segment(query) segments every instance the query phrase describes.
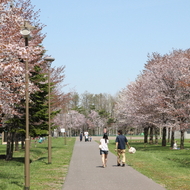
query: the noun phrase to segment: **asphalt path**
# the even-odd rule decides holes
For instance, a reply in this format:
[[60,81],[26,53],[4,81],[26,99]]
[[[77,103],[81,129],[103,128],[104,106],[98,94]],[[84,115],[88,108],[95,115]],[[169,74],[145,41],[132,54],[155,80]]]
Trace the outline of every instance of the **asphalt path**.
[[[97,189],[106,190],[165,190],[165,188],[160,185],[156,183],[151,179],[138,172],[131,167],[127,165],[124,167],[118,167],[116,163],[116,157],[113,153],[109,152],[108,157],[107,167],[105,168],[102,167],[101,157],[99,153],[98,143],[94,141],[102,137],[95,138],[90,142],[79,141],[79,138],[76,140],[68,172],[63,186],[63,190],[99,190]],[[138,152],[134,153],[137,154]]]

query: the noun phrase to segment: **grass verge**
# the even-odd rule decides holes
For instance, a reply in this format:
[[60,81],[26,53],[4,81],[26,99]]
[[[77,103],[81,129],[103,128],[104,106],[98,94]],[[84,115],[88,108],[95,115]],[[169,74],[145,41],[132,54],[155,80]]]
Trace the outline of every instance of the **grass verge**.
[[[137,140],[133,140],[130,142],[130,146],[135,147],[137,151],[135,154],[129,154],[127,150],[126,155],[126,160],[127,164],[156,182],[160,184],[168,190],[189,190],[190,188],[190,144],[189,140],[185,140],[185,150],[174,150],[170,149],[169,144],[165,147],[161,147],[161,143],[157,145],[151,145],[147,144],[145,148],[143,142]],[[114,140],[110,140],[109,148],[112,153],[116,154],[115,150],[115,144]]]
[[[45,141],[41,144],[37,143],[36,148],[33,140],[31,141],[30,156],[31,161],[30,168],[30,190],[59,190],[62,188],[68,169],[75,141],[75,138],[67,138],[67,146],[63,138],[52,138],[52,164],[48,164],[48,140]],[[12,161],[5,161],[4,159],[0,159],[0,190],[23,190],[24,184],[24,149],[14,153],[14,157]],[[0,155],[5,154],[6,145],[0,145]]]

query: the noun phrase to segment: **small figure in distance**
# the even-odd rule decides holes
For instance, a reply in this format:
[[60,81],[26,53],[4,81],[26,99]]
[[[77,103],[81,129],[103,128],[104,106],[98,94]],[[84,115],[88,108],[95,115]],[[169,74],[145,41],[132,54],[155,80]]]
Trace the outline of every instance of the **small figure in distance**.
[[177,142],[176,140],[173,146],[173,149],[177,149]]
[[88,140],[88,136],[89,134],[86,130],[84,133],[85,138],[85,142],[89,141]]
[[83,133],[81,131],[80,136],[80,142],[81,142],[83,137]]

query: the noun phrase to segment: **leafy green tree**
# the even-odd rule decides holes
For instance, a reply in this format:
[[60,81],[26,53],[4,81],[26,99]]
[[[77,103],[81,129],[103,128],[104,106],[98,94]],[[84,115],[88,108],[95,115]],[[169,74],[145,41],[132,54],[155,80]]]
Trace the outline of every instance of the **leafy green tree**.
[[[39,89],[39,91],[30,94],[29,103],[29,128],[30,136],[34,137],[39,136],[43,136],[48,134],[48,122],[47,124],[48,118],[48,91],[47,74],[42,72],[42,70],[39,66],[35,66],[35,71],[31,72],[30,81],[32,81]],[[7,120],[6,124],[9,129],[10,134],[8,136],[8,140],[10,137],[11,144],[7,148],[7,160],[13,159],[12,158],[13,154],[13,150],[14,142],[13,144],[14,133],[19,134],[20,138],[24,141],[25,133],[25,127],[26,123],[25,116],[26,118],[25,111],[25,100],[23,99],[20,104],[15,105],[15,110],[21,115],[15,115],[11,118]],[[59,109],[51,112],[51,117],[54,117],[58,112],[59,114]],[[52,88],[49,90],[52,90],[53,86]]]
[[47,134],[48,126],[47,122],[48,120],[48,103],[47,105],[48,99],[48,83],[46,83],[47,79],[47,75],[46,77],[45,74],[41,72],[42,70],[40,67],[36,66],[35,69],[35,71],[31,73],[32,75],[30,78],[30,80],[41,90],[29,95],[30,96],[30,102],[29,113],[30,131],[30,135],[35,137],[36,136],[40,136],[45,135]]

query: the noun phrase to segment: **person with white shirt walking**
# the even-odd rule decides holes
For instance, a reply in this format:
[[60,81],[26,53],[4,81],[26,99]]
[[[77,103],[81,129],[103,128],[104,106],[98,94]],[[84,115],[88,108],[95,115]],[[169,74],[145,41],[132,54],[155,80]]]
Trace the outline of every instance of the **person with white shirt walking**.
[[102,157],[102,161],[103,167],[104,169],[107,165],[107,161],[108,153],[109,149],[108,148],[109,139],[108,141],[108,136],[106,133],[104,134],[102,139],[100,139],[100,147],[99,145],[100,149],[100,154]]

